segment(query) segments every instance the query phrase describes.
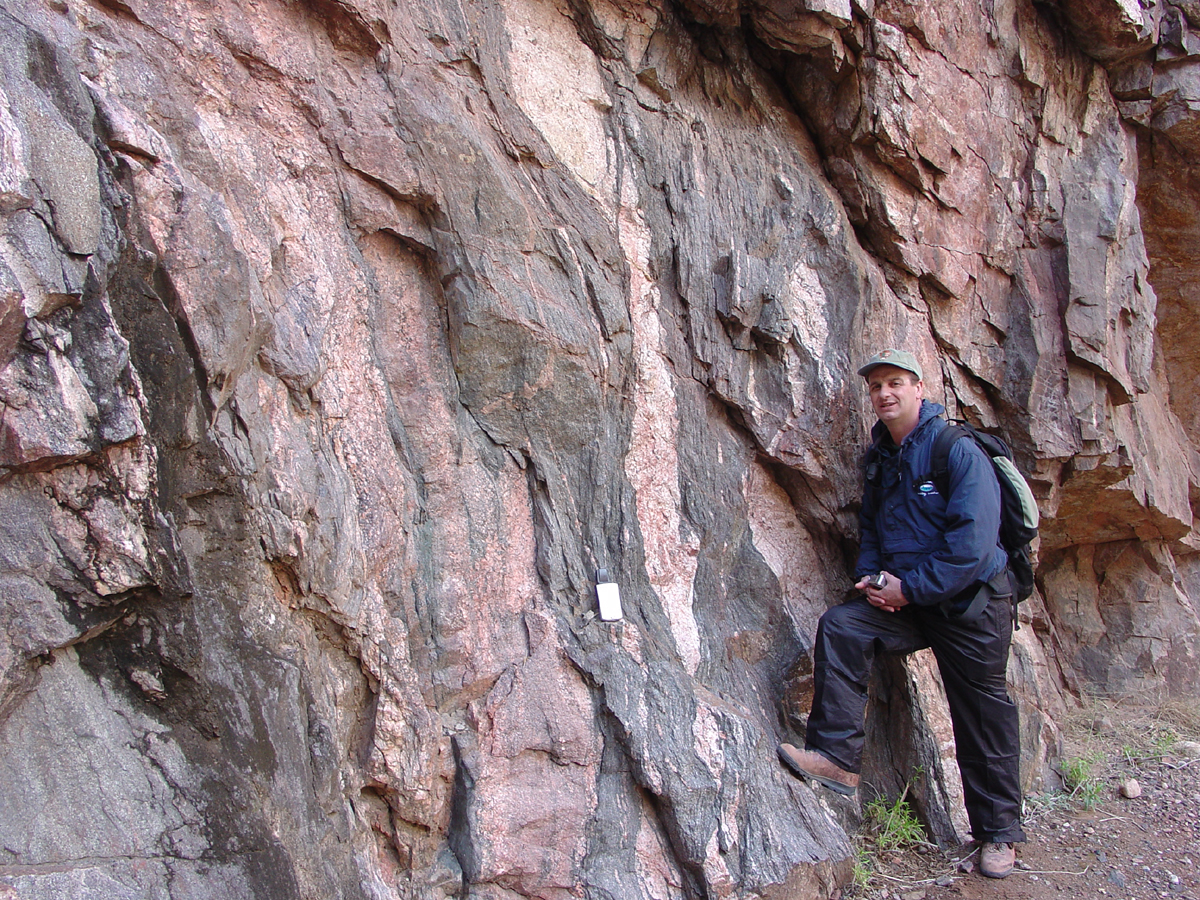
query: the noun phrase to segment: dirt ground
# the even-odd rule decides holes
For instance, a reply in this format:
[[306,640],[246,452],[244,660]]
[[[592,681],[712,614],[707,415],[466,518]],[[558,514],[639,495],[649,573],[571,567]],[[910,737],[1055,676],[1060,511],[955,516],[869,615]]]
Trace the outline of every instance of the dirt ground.
[[1200,702],[1136,707],[1118,703],[1093,701],[1064,725],[1063,771],[1072,770],[1080,785],[1074,790],[1026,797],[1024,826],[1029,842],[1017,845],[1017,869],[1003,881],[981,877],[973,845],[948,853],[926,844],[910,844],[900,851],[882,852],[869,832],[860,835],[862,850],[857,883],[843,891],[843,900],[1042,900],[1072,897],[1081,900],[1200,900]]

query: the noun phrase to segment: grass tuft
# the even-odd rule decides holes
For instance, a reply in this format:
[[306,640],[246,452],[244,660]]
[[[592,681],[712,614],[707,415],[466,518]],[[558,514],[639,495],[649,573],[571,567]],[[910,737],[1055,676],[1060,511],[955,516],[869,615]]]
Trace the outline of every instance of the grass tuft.
[[874,843],[879,850],[889,851],[903,849],[927,842],[924,828],[907,800],[908,784],[902,794],[894,803],[889,804],[885,798],[877,797],[866,805],[864,812],[869,831],[873,834]]
[[857,846],[853,863],[853,884],[862,891],[870,886],[875,873],[875,866],[873,856],[863,846]]
[[1070,797],[1074,798],[1087,810],[1095,809],[1102,800],[1103,783],[1095,773],[1095,768],[1103,759],[1103,755],[1094,752],[1088,755],[1064,760],[1061,765],[1061,773]]

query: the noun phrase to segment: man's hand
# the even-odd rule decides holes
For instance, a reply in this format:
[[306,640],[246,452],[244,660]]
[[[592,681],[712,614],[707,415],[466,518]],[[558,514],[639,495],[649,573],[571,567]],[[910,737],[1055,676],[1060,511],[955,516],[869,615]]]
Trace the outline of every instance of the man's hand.
[[885,611],[895,612],[909,604],[902,593],[902,583],[899,577],[885,572],[886,582],[883,588],[875,588],[870,586],[865,578],[856,584],[855,588],[863,592],[872,605]]

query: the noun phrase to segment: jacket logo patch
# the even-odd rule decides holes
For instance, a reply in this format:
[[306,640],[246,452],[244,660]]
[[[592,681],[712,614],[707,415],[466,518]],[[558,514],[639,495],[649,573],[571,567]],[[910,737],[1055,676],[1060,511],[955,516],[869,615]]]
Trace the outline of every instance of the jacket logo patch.
[[936,486],[930,481],[919,485],[917,489],[921,495],[925,496],[938,494]]

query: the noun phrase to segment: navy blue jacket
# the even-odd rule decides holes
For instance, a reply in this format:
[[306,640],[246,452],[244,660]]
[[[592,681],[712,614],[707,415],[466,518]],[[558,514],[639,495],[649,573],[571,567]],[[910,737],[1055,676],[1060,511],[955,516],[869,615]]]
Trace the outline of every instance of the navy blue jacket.
[[991,579],[1007,566],[1007,554],[999,542],[1000,491],[992,463],[973,440],[955,440],[948,456],[949,497],[942,496],[930,477],[932,447],[937,434],[946,426],[941,405],[924,400],[921,407],[917,426],[897,448],[883,423],[877,422],[871,434],[879,449],[878,487],[866,483],[860,516],[861,544],[856,569],[858,579],[885,570],[901,578],[904,596],[911,603],[923,606],[946,604],[953,612],[965,610],[980,583]]

